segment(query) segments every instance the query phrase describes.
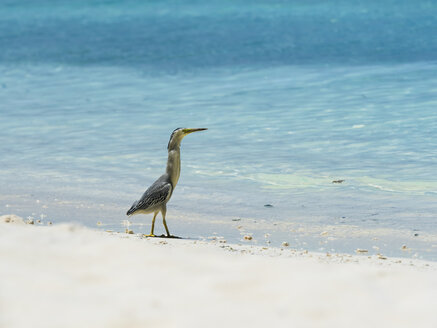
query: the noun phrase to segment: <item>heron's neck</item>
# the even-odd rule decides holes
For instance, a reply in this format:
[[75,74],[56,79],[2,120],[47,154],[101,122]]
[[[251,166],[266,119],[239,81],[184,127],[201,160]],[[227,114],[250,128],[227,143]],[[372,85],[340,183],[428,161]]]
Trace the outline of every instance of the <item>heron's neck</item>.
[[174,189],[180,177],[181,164],[180,155],[180,149],[178,145],[177,147],[173,147],[169,149],[168,154],[168,158],[166,172],[170,179]]

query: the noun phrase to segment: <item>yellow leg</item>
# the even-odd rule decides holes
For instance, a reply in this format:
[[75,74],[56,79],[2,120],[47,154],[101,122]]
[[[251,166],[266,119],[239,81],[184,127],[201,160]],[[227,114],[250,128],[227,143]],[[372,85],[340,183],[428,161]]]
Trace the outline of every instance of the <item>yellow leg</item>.
[[154,226],[156,217],[158,213],[159,212],[155,212],[153,217],[151,229],[151,233],[148,235],[143,235],[146,237],[155,237],[154,232]]
[[167,237],[170,237],[171,236],[168,228],[166,222],[165,218],[166,214],[166,207],[164,207],[161,212],[162,213],[163,221],[164,226],[167,234]]

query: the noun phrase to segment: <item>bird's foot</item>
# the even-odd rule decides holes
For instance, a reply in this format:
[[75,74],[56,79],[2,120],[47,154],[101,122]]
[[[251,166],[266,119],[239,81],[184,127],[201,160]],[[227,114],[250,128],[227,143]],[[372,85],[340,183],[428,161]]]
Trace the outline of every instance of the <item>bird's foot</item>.
[[181,239],[183,238],[178,236],[172,235],[168,235],[160,234],[162,235],[147,234],[149,235],[144,234],[141,236],[146,237],[164,238]]

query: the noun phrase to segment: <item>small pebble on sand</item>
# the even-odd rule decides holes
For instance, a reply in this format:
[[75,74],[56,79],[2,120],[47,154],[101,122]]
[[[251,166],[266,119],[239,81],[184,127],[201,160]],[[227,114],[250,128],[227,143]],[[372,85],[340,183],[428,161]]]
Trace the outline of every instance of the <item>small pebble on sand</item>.
[[252,236],[248,235],[246,235],[245,237],[244,235],[244,240],[252,240]]
[[283,241],[282,246],[287,247],[289,246],[289,243],[288,242],[284,242]]
[[356,249],[356,253],[366,253],[369,251],[366,249]]

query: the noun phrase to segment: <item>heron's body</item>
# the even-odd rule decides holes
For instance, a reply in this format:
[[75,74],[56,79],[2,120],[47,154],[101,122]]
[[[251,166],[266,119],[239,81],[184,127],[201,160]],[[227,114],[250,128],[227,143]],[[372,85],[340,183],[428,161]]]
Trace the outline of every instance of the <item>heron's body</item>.
[[204,128],[200,129],[190,129],[178,128],[172,132],[168,146],[168,158],[166,172],[151,185],[145,192],[139,200],[134,202],[131,208],[127,211],[127,215],[145,214],[154,213],[154,216],[152,222],[151,234],[148,236],[154,236],[154,225],[156,216],[160,212],[162,213],[163,221],[166,231],[168,237],[170,234],[165,220],[166,210],[166,204],[170,199],[178,181],[180,176],[181,165],[180,154],[180,144],[184,136],[193,132],[205,130]]

